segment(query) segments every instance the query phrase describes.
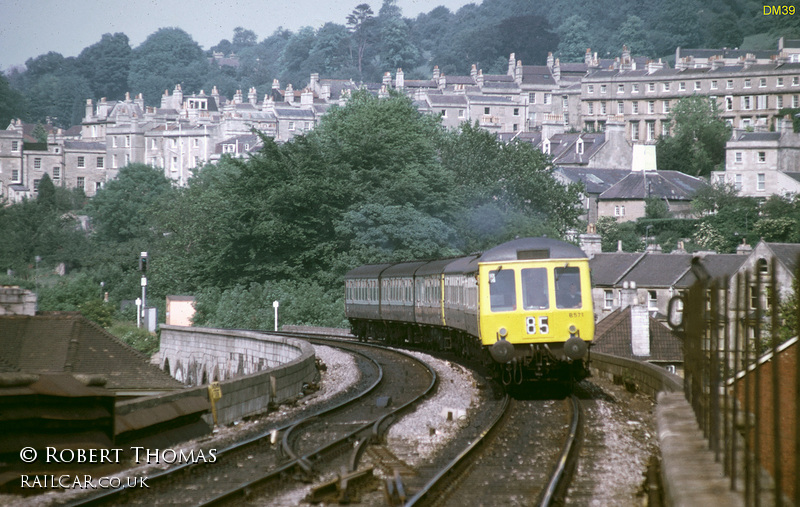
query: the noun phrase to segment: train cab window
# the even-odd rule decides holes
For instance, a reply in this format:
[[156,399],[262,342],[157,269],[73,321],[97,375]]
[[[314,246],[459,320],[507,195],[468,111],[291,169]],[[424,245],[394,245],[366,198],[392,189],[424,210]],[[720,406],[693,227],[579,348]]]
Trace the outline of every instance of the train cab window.
[[521,270],[521,279],[523,295],[523,305],[525,310],[538,309],[547,309],[549,306],[549,297],[547,281],[547,272],[546,268],[530,268]]
[[555,268],[554,272],[556,283],[556,302],[557,308],[578,308],[582,306],[580,275],[579,267],[565,267],[563,268]]
[[491,310],[495,312],[512,311],[516,309],[516,292],[514,271],[510,269],[501,269],[489,272],[490,304]]

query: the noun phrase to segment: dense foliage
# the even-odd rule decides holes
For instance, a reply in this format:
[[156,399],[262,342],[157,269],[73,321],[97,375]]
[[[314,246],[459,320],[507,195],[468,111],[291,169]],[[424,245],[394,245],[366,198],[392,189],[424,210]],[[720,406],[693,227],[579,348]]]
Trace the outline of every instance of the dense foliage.
[[[176,28],[161,28],[133,49],[125,33],[106,34],[73,59],[52,52],[27,60],[26,68],[7,71],[10,88],[0,78],[0,126],[6,126],[8,118],[19,117],[30,123],[49,121],[60,128],[80,123],[86,98],[120,100],[128,90],[133,96],[142,93],[147,105],[159,105],[161,94],[179,83],[186,94],[217,87],[221,94],[230,97],[237,91],[256,87],[261,96],[270,89],[275,78],[284,86],[291,82],[295,88],[306,86],[312,71],[323,77],[379,82],[384,72],[403,69],[407,78],[428,79],[435,64],[447,75],[468,73],[473,63],[487,73],[505,73],[510,53],[529,65],[543,65],[549,51],[562,61],[582,61],[587,47],[604,59],[618,57],[624,43],[634,55],[671,59],[676,48],[710,48],[775,49],[778,37],[800,38],[800,16],[762,16],[762,4],[753,0],[685,0],[666,2],[631,0],[563,1],[492,0],[466,5],[454,13],[442,5],[413,19],[404,17],[395,0],[383,0],[381,4],[358,3],[346,18],[317,28],[305,27],[293,31],[280,28],[259,41],[259,34],[237,26],[230,40],[224,39],[204,52],[188,33]],[[212,58],[214,52],[238,57],[238,66],[218,65]]]

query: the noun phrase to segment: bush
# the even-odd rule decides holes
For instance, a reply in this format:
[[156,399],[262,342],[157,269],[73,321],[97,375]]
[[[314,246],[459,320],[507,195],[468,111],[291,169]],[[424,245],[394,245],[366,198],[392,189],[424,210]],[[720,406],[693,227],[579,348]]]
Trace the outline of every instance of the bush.
[[107,330],[112,334],[122,341],[146,355],[149,356],[158,351],[160,342],[158,336],[152,334],[143,328],[138,328],[133,324],[120,322],[116,322]]

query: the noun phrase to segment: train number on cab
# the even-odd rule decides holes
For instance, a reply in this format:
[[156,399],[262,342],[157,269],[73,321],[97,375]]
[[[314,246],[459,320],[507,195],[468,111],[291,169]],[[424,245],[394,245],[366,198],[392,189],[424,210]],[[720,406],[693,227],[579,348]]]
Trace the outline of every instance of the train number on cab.
[[538,317],[538,325],[536,316],[526,317],[526,324],[527,334],[537,334],[537,329],[539,334],[548,334],[549,330],[548,320],[548,316],[542,316]]

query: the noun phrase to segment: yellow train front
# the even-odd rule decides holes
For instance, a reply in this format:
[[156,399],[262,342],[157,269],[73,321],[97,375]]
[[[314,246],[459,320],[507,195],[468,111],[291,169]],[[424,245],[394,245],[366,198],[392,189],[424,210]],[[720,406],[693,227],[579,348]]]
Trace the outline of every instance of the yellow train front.
[[526,238],[505,243],[482,254],[478,260],[479,314],[480,343],[498,366],[505,384],[520,384],[526,380],[579,380],[587,376],[586,364],[589,356],[588,350],[594,335],[594,317],[588,259],[581,249],[571,244],[547,238]]
[[485,252],[459,258],[364,266],[354,269],[345,276],[346,292],[346,313],[356,337],[384,340],[399,344],[414,344],[433,349],[452,350],[463,355],[479,357],[493,363],[505,384],[519,384],[531,380],[580,380],[587,375],[588,350],[594,335],[594,320],[588,259],[582,250],[571,244],[548,238],[523,238],[504,243]]

